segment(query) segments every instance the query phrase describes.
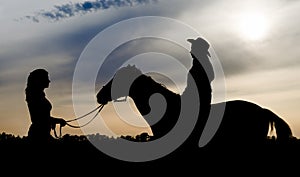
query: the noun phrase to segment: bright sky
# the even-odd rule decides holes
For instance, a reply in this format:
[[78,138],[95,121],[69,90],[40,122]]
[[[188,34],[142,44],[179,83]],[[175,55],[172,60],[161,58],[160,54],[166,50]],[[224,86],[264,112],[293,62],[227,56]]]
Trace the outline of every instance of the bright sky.
[[[26,135],[30,124],[30,119],[26,105],[24,91],[28,74],[34,69],[42,67],[49,71],[51,83],[46,93],[53,106],[52,115],[56,117],[62,117],[67,120],[81,115],[75,115],[72,97],[72,83],[77,62],[85,48],[96,35],[108,27],[122,21],[133,17],[150,16],[161,16],[178,20],[196,30],[207,39],[222,65],[225,75],[227,100],[238,99],[248,100],[270,109],[289,123],[295,136],[300,138],[300,85],[299,81],[300,71],[300,51],[297,47],[300,43],[300,24],[297,20],[300,14],[300,2],[296,1],[282,0],[265,1],[257,0],[242,1],[234,0],[193,0],[187,1],[177,0],[169,1],[165,0],[145,1],[147,2],[133,0],[129,3],[116,3],[121,1],[106,0],[107,4],[103,5],[99,1],[61,0],[42,1],[36,0],[18,1],[0,1],[0,33],[1,37],[0,48],[0,113],[0,131],[22,136]],[[101,111],[101,116],[110,128],[106,128],[100,120],[90,123],[88,132],[112,135],[117,134],[136,134],[147,129],[146,124],[138,114],[127,115],[133,119],[142,127],[134,128],[123,121],[119,121],[111,103]],[[99,76],[103,85],[115,70],[113,63],[108,61],[103,71],[104,75]],[[120,49],[111,57],[114,62],[120,57],[130,56],[132,51]],[[157,63],[157,68],[162,68],[166,71],[175,75],[177,70],[167,64]],[[62,133],[77,134],[83,133],[80,129],[65,127]],[[140,50],[147,48],[144,42],[138,44]],[[95,106],[87,103],[85,113]],[[159,32],[166,24],[151,29]],[[133,32],[149,30],[142,27]],[[113,41],[102,41],[106,46]],[[135,47],[137,43],[127,44]],[[99,89],[102,83],[96,83]],[[170,29],[170,33],[177,30]],[[183,35],[174,33],[179,36]]]

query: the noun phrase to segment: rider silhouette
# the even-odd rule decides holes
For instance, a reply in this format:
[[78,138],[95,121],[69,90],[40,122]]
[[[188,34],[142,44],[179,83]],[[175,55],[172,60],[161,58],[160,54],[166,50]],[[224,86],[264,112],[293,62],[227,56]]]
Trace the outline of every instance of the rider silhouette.
[[[200,38],[194,39],[188,39],[187,41],[191,43],[191,50],[190,52],[193,59],[193,64],[191,69],[192,71],[190,72],[194,72],[199,71],[200,68],[205,70],[207,76],[210,82],[212,82],[214,79],[214,73],[212,63],[211,63],[209,58],[207,57],[211,57],[211,56],[208,50],[210,46],[208,42],[202,38],[198,37]],[[195,71],[192,70],[195,69]]]
[[25,90],[26,96],[26,100],[29,111],[32,124],[31,125],[28,132],[28,137],[31,142],[38,143],[46,143],[51,142],[55,139],[50,135],[51,129],[54,129],[56,124],[60,124],[62,127],[66,125],[65,119],[52,117],[50,113],[52,108],[50,101],[46,97],[45,92],[44,94],[44,89],[49,87],[50,80],[47,71],[43,69],[36,69],[29,74],[27,81],[27,86]]
[[210,54],[208,50],[210,46],[208,42],[200,37],[195,39],[187,39],[187,41],[191,43],[191,48],[190,53],[192,57],[192,66],[189,71],[190,75],[188,75],[187,82],[187,86],[182,96],[185,96],[191,94],[193,89],[191,86],[192,82],[194,81],[197,87],[197,91],[199,95],[200,107],[199,114],[199,118],[190,136],[186,142],[189,146],[193,147],[197,147],[197,143],[198,143],[210,113],[211,106],[212,92],[212,88],[211,83],[214,79],[214,72],[212,64],[210,61]]

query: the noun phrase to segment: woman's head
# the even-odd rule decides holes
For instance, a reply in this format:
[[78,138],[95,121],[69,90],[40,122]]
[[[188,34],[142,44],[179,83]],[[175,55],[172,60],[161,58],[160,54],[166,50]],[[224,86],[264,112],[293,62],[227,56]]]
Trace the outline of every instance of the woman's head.
[[50,80],[49,79],[48,72],[44,69],[36,69],[31,72],[30,73],[27,80],[27,87],[36,88],[44,89],[49,87]]

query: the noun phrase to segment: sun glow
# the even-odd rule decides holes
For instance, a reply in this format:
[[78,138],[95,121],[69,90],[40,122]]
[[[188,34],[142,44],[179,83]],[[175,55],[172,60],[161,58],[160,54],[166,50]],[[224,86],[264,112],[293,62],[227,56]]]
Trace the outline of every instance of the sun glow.
[[247,39],[255,41],[257,40],[261,40],[266,36],[268,29],[268,23],[267,19],[263,14],[257,13],[249,13],[241,16],[240,21],[240,30],[242,37]]

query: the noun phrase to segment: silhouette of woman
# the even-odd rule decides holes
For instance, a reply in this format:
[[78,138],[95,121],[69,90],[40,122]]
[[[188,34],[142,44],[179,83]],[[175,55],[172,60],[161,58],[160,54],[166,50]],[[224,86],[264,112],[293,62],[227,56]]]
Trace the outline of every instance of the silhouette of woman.
[[27,81],[27,86],[25,90],[26,96],[26,100],[29,111],[32,124],[31,125],[28,132],[28,137],[31,142],[38,143],[46,143],[51,142],[55,139],[50,135],[51,129],[54,129],[56,124],[60,124],[62,127],[66,125],[65,119],[52,117],[50,113],[52,108],[52,105],[46,97],[44,91],[44,89],[49,87],[50,82],[47,71],[43,69],[36,69],[29,74]]

